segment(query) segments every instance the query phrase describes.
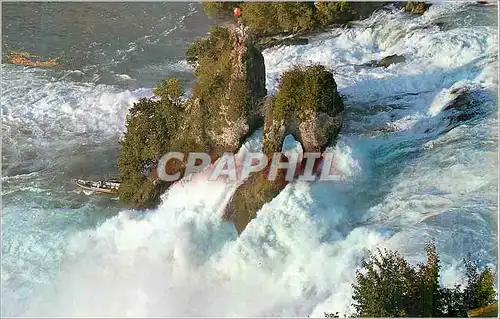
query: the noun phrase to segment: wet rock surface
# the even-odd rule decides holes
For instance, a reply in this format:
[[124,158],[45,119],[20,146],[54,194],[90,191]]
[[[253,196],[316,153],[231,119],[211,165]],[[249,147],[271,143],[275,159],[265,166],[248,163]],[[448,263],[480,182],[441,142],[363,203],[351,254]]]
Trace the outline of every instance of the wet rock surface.
[[[340,130],[344,106],[340,96],[332,73],[321,66],[317,65],[305,68],[297,67],[283,74],[277,94],[266,101],[266,114],[263,141],[263,152],[269,159],[273,159],[273,154],[281,152],[285,137],[290,134],[301,144],[304,152],[312,152],[323,153],[328,146],[333,145]],[[252,219],[256,217],[257,211],[265,204],[272,200],[290,181],[286,176],[286,171],[282,168],[275,179],[269,179],[269,173],[273,164],[269,163],[264,170],[251,176],[238,187],[225,210],[223,218],[234,223],[238,232],[241,233]],[[305,165],[305,159],[298,162],[290,162],[301,170]],[[279,162],[289,162],[288,158],[282,153]],[[321,159],[316,159],[316,163],[320,163]]]

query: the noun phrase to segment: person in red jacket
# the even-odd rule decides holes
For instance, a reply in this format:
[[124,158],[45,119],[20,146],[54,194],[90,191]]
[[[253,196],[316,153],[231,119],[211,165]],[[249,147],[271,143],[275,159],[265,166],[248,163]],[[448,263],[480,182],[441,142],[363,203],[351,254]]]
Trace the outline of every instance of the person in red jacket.
[[235,7],[233,11],[233,13],[234,17],[238,19],[241,15],[241,9],[239,7]]
[[241,27],[243,26],[243,23],[241,17],[242,12],[241,8],[237,7],[235,7],[233,11],[233,15],[236,20],[238,26]]

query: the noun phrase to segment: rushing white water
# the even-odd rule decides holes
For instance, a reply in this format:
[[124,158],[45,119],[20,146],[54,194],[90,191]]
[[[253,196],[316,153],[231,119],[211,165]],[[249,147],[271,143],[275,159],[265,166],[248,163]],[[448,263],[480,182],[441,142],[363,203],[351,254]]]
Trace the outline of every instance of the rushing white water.
[[[273,91],[279,75],[294,64],[320,63],[332,69],[346,104],[346,119],[338,142],[334,149],[337,168],[343,178],[339,182],[291,183],[272,201],[264,206],[239,238],[233,226],[221,221],[222,210],[236,185],[219,182],[176,183],[164,196],[159,208],[148,212],[125,210],[91,228],[83,226],[86,211],[107,209],[92,202],[68,209],[71,198],[58,205],[23,198],[14,181],[26,178],[37,188],[37,174],[47,168],[47,161],[62,161],[52,154],[54,148],[61,154],[88,140],[105,140],[123,131],[126,112],[133,100],[150,94],[150,90],[124,91],[108,86],[70,82],[52,82],[43,75],[17,69],[4,71],[9,83],[3,94],[3,155],[18,164],[9,170],[26,174],[3,178],[9,202],[3,208],[2,311],[6,315],[88,316],[323,316],[324,312],[346,314],[351,311],[351,295],[356,269],[367,250],[382,247],[397,249],[414,261],[422,261],[424,243],[434,239],[443,264],[442,284],[451,285],[462,280],[459,262],[469,252],[483,264],[496,263],[495,248],[498,178],[496,98],[498,41],[496,26],[479,25],[481,15],[496,16],[496,8],[472,8],[466,4],[437,4],[421,17],[411,17],[400,12],[381,12],[349,29],[322,34],[305,46],[273,48],[265,51],[268,90]],[[476,116],[466,122],[452,123],[453,110],[446,110],[457,87],[470,89]],[[360,64],[392,54],[404,55],[407,61],[385,68],[365,67]],[[241,151],[258,149],[261,136],[259,131],[246,142]],[[50,198],[62,191],[47,187],[38,189],[41,197]],[[444,20],[449,27],[441,29],[432,23]],[[34,149],[33,160],[26,161],[26,152]],[[72,168],[76,163],[55,167]]]

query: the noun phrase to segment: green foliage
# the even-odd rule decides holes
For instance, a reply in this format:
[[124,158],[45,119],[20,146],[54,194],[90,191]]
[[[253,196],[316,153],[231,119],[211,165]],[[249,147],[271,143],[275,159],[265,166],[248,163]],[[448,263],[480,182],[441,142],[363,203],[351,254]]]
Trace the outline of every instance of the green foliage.
[[251,28],[255,32],[261,35],[266,35],[279,33],[282,29],[278,21],[276,9],[274,3],[258,2],[251,3],[243,3],[241,7],[242,7],[242,19],[243,23]]
[[315,10],[314,3],[310,2],[291,2],[287,3],[279,2],[275,2],[274,6],[276,10],[278,22],[281,29],[285,32],[298,32],[313,29],[317,22],[315,18]]
[[327,26],[334,23],[338,23],[342,21],[346,22],[353,19],[353,15],[349,10],[349,4],[345,1],[337,1],[333,2],[316,2],[315,5],[317,13],[317,18],[322,26]]
[[205,14],[211,18],[226,18],[231,17],[233,12],[234,8],[242,2],[228,2],[208,1],[202,3],[202,9],[205,13]]
[[419,264],[416,268],[410,265],[406,261],[399,253],[391,251],[380,251],[376,254],[371,253],[362,261],[362,271],[358,270],[356,276],[356,283],[354,284],[353,305],[356,310],[356,316],[365,317],[398,317],[402,316],[421,317],[467,317],[467,310],[489,305],[496,302],[496,297],[494,289],[494,278],[490,269],[486,267],[480,274],[476,264],[469,261],[465,263],[467,271],[468,283],[464,290],[459,284],[452,288],[439,287],[439,272],[440,268],[438,255],[433,244],[426,244],[427,264]]
[[173,103],[178,105],[182,104],[180,99],[184,93],[182,86],[179,81],[175,78],[167,78],[167,79],[159,83],[153,91],[155,95],[160,97],[163,100],[168,100]]
[[385,250],[383,254],[379,249],[376,254],[370,253],[369,257],[362,262],[363,272],[358,271],[356,276],[357,280],[357,285],[353,285],[354,291],[353,298],[357,316],[364,317],[398,317],[412,315],[408,310],[410,304],[414,293],[411,289],[407,289],[411,286],[411,281],[416,280],[416,273],[399,253]]
[[209,46],[208,47],[209,42],[204,39],[195,39],[189,46],[186,51],[186,61],[194,66],[198,60],[199,56],[205,54]]
[[319,27],[326,26],[337,23],[342,24],[365,16],[367,12],[371,12],[385,3],[381,3],[336,1],[332,2],[262,2],[209,2],[203,3],[203,9],[208,16],[213,17],[231,17],[234,7],[239,6],[242,10],[241,18],[244,24],[248,26],[258,34],[264,36],[268,36],[283,33],[297,33],[314,30]]
[[439,270],[440,272],[439,258],[433,244],[427,244],[425,247],[427,260],[427,264],[418,264],[419,272],[417,281],[420,285],[417,290],[417,297],[422,296],[421,302],[416,312],[418,313],[422,313],[424,317],[436,317],[439,299]]
[[467,277],[468,278],[466,292],[466,299],[468,307],[468,310],[478,308],[496,302],[496,294],[493,288],[494,280],[494,276],[489,268],[487,267],[479,274],[477,264],[469,259],[464,260]]
[[126,125],[127,129],[121,142],[122,149],[120,153],[118,164],[120,175],[122,182],[119,189],[119,195],[121,200],[138,207],[148,206],[155,197],[156,190],[153,184],[141,175],[139,167],[142,160],[151,159],[157,159],[169,150],[171,144],[171,140],[176,134],[183,112],[181,105],[175,102],[180,93],[177,80],[167,79],[158,86],[154,91],[162,96],[161,100],[143,98],[136,102],[127,115]]
[[453,288],[440,288],[440,302],[437,311],[444,317],[466,317],[467,315],[466,301],[464,297],[464,293],[461,285],[456,284]]
[[189,63],[194,64],[201,58],[217,59],[218,55],[221,51],[224,51],[229,43],[229,33],[228,29],[217,25],[210,27],[208,37],[202,38],[197,39],[191,43],[186,52],[186,59]]
[[281,120],[296,113],[301,120],[308,110],[313,111],[323,112],[329,115],[336,115],[336,111],[343,109],[341,98],[337,92],[337,87],[332,73],[323,66],[318,65],[306,67],[297,66],[286,72],[280,77],[280,85],[274,101],[272,117],[277,120]]
[[294,33],[313,29],[317,23],[315,16],[315,8],[313,2],[246,2],[241,5],[242,11],[242,19],[245,24],[261,35],[269,35],[286,32],[287,33]]

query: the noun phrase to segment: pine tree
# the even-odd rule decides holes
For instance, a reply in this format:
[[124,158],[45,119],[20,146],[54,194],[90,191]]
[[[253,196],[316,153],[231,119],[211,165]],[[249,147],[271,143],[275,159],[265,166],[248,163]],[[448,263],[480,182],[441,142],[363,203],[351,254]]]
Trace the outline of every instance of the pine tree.
[[459,284],[452,288],[439,287],[440,260],[433,242],[425,245],[426,257],[426,263],[412,267],[398,252],[377,249],[377,254],[370,253],[362,262],[362,269],[356,272],[356,282],[353,286],[353,305],[356,311],[355,316],[362,317],[400,317],[404,316],[417,317],[468,317],[467,311],[497,303],[494,281],[495,276],[488,267],[479,272],[477,263],[468,259],[464,260],[467,278],[467,285],[464,290]]
[[464,259],[466,270],[466,274],[468,279],[467,283],[467,287],[465,291],[466,307],[467,311],[492,304],[496,302],[496,294],[493,287],[494,283],[494,276],[488,266],[479,274],[477,262],[471,261],[470,256],[466,259]]
[[429,243],[425,246],[427,261],[426,265],[419,264],[420,297],[422,297],[421,312],[423,317],[434,317],[438,316],[439,288],[439,273],[440,267],[439,262],[439,258],[436,252],[435,246],[433,243]]
[[377,255],[370,253],[368,257],[361,263],[364,269],[364,273],[358,270],[356,275],[357,279],[357,284],[353,284],[354,292],[353,298],[356,303],[353,304],[357,312],[357,316],[366,317],[385,317],[406,316],[410,315],[405,307],[410,304],[410,294],[408,290],[409,283],[414,279],[415,273],[400,254],[392,251],[384,250],[384,254],[379,248]]
[[458,284],[451,288],[440,288],[439,293],[439,302],[437,311],[440,317],[467,317],[467,312],[465,298],[465,294],[463,288]]

